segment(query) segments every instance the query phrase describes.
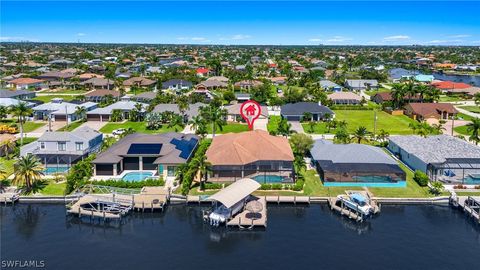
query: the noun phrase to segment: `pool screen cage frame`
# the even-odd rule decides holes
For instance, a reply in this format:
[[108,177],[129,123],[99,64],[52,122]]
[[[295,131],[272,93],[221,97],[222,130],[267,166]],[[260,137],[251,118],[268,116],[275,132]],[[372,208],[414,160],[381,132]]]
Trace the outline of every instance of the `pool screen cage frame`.
[[375,163],[334,163],[331,161],[316,161],[315,166],[322,182],[331,182],[354,183],[382,183],[378,181],[365,182],[357,179],[362,176],[387,177],[391,179],[391,183],[395,183],[403,181],[406,181],[406,174],[397,164]]
[[[465,178],[467,176],[471,173],[480,173],[480,158],[448,158],[445,162],[441,163],[431,163],[427,165],[427,176],[434,181],[439,181],[438,176],[443,176],[445,171],[449,170],[455,172],[461,171],[461,184],[464,184]],[[460,176],[456,172],[456,176]]]

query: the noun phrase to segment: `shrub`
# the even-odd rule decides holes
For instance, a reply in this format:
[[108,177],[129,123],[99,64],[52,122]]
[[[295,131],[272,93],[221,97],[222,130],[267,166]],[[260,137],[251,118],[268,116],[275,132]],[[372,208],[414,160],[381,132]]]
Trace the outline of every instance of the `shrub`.
[[298,179],[296,182],[291,188],[293,191],[302,191],[303,189],[304,183],[304,179]]
[[272,184],[271,187],[272,190],[282,190],[282,186],[283,188],[282,184],[278,183],[274,183],[276,184]]
[[163,179],[158,179],[148,178],[142,181],[129,181],[112,179],[110,180],[99,181],[89,182],[92,184],[96,184],[104,186],[116,187],[121,188],[141,188],[147,186],[162,186],[166,185]]
[[193,157],[187,164],[182,180],[182,188],[181,190],[183,195],[184,195],[188,194],[196,172],[195,168],[192,166],[192,162],[191,162],[193,159],[201,157],[205,155],[205,153],[210,145],[211,141],[212,140],[202,140],[199,145],[195,152]]
[[205,190],[220,189],[222,188],[222,184],[216,183],[206,183],[205,182],[204,187]]
[[413,178],[420,186],[424,187],[428,185],[428,183],[429,179],[427,175],[421,171],[417,170],[416,170],[414,174],[414,178]]
[[261,185],[260,189],[263,190],[271,190],[272,188],[272,184],[261,184]]

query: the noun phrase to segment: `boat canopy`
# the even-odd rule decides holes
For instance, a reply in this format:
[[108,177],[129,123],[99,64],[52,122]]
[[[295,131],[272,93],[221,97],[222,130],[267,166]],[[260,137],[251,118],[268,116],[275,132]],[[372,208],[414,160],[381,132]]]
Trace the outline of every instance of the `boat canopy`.
[[225,207],[229,208],[245,198],[256,190],[262,186],[258,182],[249,178],[244,178],[237,181],[209,197],[209,199],[222,203]]
[[353,200],[355,200],[360,203],[366,203],[366,199],[361,194],[357,193],[354,193],[350,195]]

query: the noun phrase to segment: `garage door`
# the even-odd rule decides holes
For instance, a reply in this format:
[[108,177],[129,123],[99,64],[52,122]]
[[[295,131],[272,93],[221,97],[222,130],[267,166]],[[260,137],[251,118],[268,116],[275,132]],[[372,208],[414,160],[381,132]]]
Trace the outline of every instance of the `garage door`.
[[289,121],[300,121],[300,118],[302,117],[298,116],[288,116],[285,118]]
[[66,121],[66,115],[55,115],[55,121]]
[[87,115],[87,120],[90,121],[100,121],[100,115]]

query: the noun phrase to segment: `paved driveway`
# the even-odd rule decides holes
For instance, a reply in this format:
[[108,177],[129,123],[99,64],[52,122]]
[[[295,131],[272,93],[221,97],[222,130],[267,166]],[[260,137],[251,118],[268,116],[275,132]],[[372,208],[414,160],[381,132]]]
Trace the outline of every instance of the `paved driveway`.
[[296,132],[299,133],[305,133],[303,127],[299,121],[289,121],[289,122],[291,125],[291,130]]
[[107,121],[102,122],[100,121],[88,121],[79,126],[79,127],[83,127],[86,126],[90,128],[98,131],[109,122]]
[[262,119],[256,119],[254,123],[254,130],[262,130],[267,131],[267,129],[268,119],[266,118]]

